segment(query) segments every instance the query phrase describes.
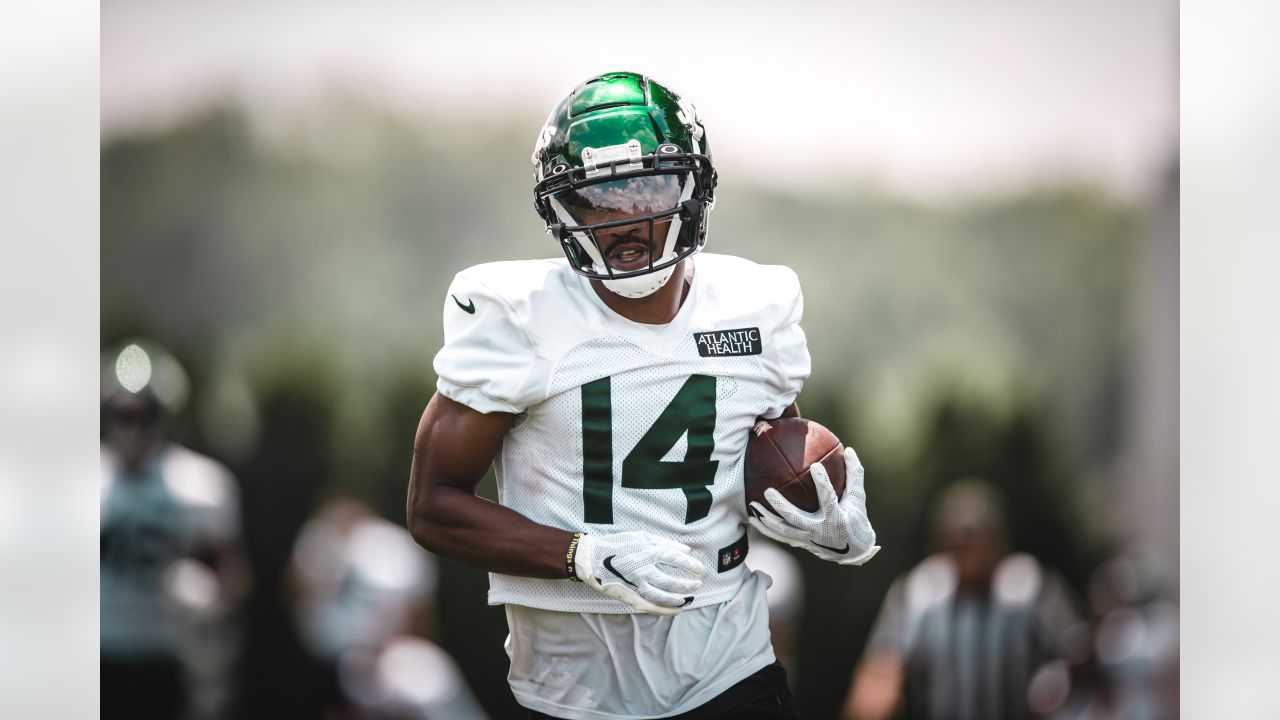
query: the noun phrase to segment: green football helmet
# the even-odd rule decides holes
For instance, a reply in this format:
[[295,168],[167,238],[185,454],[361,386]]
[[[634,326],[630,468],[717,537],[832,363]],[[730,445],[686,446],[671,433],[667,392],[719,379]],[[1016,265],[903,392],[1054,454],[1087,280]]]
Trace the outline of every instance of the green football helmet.
[[535,207],[551,235],[557,239],[572,268],[582,276],[602,280],[611,291],[627,297],[643,297],[657,290],[670,278],[678,262],[702,249],[706,241],[708,216],[713,204],[717,178],[702,121],[693,105],[666,86],[635,72],[611,72],[586,80],[554,107],[538,136],[533,153]]

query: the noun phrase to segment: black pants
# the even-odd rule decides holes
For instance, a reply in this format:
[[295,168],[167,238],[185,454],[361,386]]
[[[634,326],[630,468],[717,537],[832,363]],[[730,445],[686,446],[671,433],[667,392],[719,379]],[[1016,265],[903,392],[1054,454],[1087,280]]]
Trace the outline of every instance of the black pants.
[[[792,704],[791,694],[787,686],[786,671],[779,662],[774,662],[739,682],[721,694],[694,710],[664,719],[665,720],[796,720],[799,716]],[[534,720],[555,720],[554,717],[530,710],[530,717]]]
[[172,658],[125,660],[118,658],[100,657],[100,719],[105,720],[175,720],[185,708],[186,693],[184,672],[180,663]]

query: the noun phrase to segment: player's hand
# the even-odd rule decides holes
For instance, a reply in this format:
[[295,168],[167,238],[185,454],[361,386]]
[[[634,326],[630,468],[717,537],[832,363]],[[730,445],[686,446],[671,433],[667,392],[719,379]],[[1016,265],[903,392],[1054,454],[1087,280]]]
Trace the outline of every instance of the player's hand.
[[613,534],[586,533],[581,537],[575,553],[575,570],[578,578],[607,596],[628,604],[644,612],[666,615],[675,615],[693,601],[693,594],[702,584],[701,576],[706,572],[705,566],[692,555],[688,546],[642,531],[631,531]]
[[822,559],[843,564],[861,565],[872,558],[881,548],[875,544],[876,534],[867,516],[864,483],[864,469],[853,448],[845,448],[846,479],[844,497],[838,498],[824,466],[817,462],[810,467],[810,473],[815,485],[820,505],[817,511],[809,512],[797,508],[776,489],[767,489],[763,494],[777,514],[771,512],[759,502],[752,502],[749,508],[749,523],[763,534],[779,542],[808,550]]

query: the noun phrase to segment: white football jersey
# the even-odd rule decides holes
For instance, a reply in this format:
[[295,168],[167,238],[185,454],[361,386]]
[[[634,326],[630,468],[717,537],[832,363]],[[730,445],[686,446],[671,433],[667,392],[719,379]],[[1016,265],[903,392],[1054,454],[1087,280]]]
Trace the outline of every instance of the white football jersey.
[[745,574],[739,593],[725,603],[685,610],[676,615],[551,612],[512,604],[505,605],[510,633],[505,647],[511,661],[508,679],[513,695],[522,706],[565,720],[630,720],[678,715],[698,708],[776,659],[771,642],[766,592],[771,579],[760,571]]
[[[702,253],[693,257],[692,288],[675,318],[665,326],[632,323],[608,308],[585,279],[573,272],[564,259],[490,263],[464,270],[453,280],[444,309],[445,344],[435,358],[439,393],[481,412],[504,411],[518,415],[495,460],[500,502],[538,523],[565,529],[605,533],[642,529],[688,545],[709,570],[690,607],[722,603],[732,598],[744,580],[746,510],[743,489],[743,458],[750,429],[758,417],[776,417],[795,400],[811,368],[801,321],[803,305],[798,279],[788,267],[761,265],[734,257]],[[489,603],[585,613],[633,613],[637,610],[579,583],[491,574]]]

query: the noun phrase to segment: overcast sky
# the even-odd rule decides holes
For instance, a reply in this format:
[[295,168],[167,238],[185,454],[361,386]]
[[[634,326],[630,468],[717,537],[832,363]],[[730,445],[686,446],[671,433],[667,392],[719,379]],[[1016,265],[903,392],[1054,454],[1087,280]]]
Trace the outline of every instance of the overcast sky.
[[871,180],[911,193],[946,194],[1011,186],[1065,176],[1095,180],[1126,194],[1143,193],[1177,146],[1177,5],[1169,0],[933,0],[885,2],[696,3],[655,0],[640,4],[349,2],[113,0],[102,5],[102,119],[105,135],[163,123],[230,92],[264,112],[297,108],[322,90],[343,84],[393,106],[476,115],[478,122],[512,108],[546,108],[584,78],[607,69],[636,69],[674,87],[698,104],[719,158],[760,181],[789,185]]

